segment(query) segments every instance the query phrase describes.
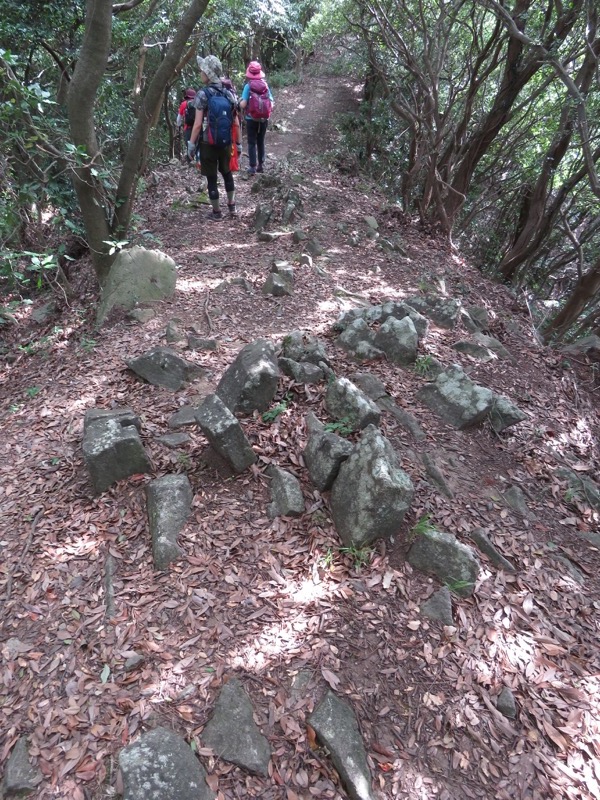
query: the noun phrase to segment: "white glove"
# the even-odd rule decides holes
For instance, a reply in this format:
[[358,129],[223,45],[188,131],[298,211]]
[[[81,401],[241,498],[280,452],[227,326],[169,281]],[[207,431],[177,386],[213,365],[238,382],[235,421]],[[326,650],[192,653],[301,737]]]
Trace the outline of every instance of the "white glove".
[[188,151],[188,155],[191,159],[195,157],[196,149],[196,144],[191,141],[188,141],[188,146],[187,144]]

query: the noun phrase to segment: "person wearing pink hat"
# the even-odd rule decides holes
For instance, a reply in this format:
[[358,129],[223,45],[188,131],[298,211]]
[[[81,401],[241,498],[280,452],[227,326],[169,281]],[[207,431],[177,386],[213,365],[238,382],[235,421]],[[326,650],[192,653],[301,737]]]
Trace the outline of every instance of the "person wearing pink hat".
[[250,61],[246,71],[247,82],[243,89],[240,102],[240,109],[245,112],[245,117],[247,130],[249,165],[248,174],[262,173],[264,168],[265,154],[265,138],[273,105],[273,97],[265,78],[265,74],[260,63],[256,61]]

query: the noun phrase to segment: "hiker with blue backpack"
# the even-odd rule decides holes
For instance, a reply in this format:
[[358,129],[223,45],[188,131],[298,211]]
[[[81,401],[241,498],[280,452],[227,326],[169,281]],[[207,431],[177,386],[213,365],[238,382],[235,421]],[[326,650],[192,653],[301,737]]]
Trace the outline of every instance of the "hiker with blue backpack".
[[268,121],[272,113],[273,99],[270,89],[265,79],[265,74],[259,61],[251,61],[248,66],[246,72],[247,82],[243,89],[240,104],[240,109],[245,112],[245,117],[247,130],[249,165],[247,172],[251,175],[263,172],[265,157],[265,138],[268,126]]
[[230,161],[233,147],[237,148],[237,153],[241,154],[241,133],[237,116],[235,97],[221,82],[222,68],[220,60],[214,54],[197,59],[203,86],[196,95],[194,102],[196,109],[195,119],[188,144],[188,154],[192,159],[198,144],[200,148],[201,174],[207,178],[209,199],[213,208],[209,215],[209,220],[218,221],[223,218],[220,203],[218,185],[218,171],[222,175],[226,192],[229,217],[234,218],[236,214],[234,177],[230,167]]

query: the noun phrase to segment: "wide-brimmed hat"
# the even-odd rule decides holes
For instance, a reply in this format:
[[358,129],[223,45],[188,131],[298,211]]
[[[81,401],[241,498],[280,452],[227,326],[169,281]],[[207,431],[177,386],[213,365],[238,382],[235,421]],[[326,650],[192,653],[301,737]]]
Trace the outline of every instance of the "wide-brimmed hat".
[[198,56],[197,60],[198,66],[201,72],[202,72],[208,77],[210,82],[218,82],[223,72],[220,60],[214,55],[210,55],[204,58]]
[[246,77],[251,80],[254,79],[260,79],[265,77],[265,73],[262,69],[261,64],[257,61],[253,61],[249,63],[246,72]]
[[185,98],[191,100],[195,99],[196,95],[196,93],[194,89],[188,88],[185,92]]

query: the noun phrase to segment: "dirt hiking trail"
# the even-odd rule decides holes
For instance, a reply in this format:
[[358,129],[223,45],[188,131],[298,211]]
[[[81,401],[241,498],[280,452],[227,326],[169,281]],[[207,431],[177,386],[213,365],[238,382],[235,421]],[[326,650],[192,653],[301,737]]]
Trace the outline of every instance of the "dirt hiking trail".
[[[193,168],[158,164],[138,207],[143,222],[134,243],[166,252],[178,265],[177,291],[143,325],[115,312],[99,331],[94,326],[91,290],[81,278],[79,297],[40,325],[24,310],[5,335],[9,354],[2,364],[0,462],[2,641],[0,765],[23,735],[43,779],[30,797],[98,800],[116,796],[118,751],[143,731],[163,724],[195,745],[219,798],[286,800],[347,797],[327,752],[316,743],[306,720],[327,687],[349,702],[357,715],[377,798],[527,800],[600,797],[600,656],[598,648],[599,559],[598,511],[557,477],[562,463],[598,480],[597,396],[588,370],[535,343],[527,313],[512,295],[413,225],[367,180],[336,168],[332,114],[353,109],[360,87],[315,65],[300,85],[278,90],[264,176],[237,180],[239,219],[210,224],[195,188]],[[176,410],[199,403],[215,386],[242,346],[260,337],[276,343],[297,328],[323,339],[338,377],[368,370],[380,379],[399,407],[412,413],[427,436],[418,441],[386,413],[380,426],[415,485],[415,499],[398,535],[363,555],[343,550],[332,524],[328,497],[312,486],[302,459],[309,409],[326,421],[325,385],[302,385],[282,377],[276,399],[285,409],[273,420],[257,414],[241,421],[258,459],[256,467],[235,478],[212,457],[199,427],[185,428],[190,441],[172,450],[158,442]],[[426,377],[382,360],[358,364],[336,345],[332,323],[348,308],[421,295],[430,291],[487,309],[490,331],[513,357],[481,364],[451,347],[468,333],[432,326],[421,353],[448,365],[459,362],[475,381],[510,397],[527,415],[526,421],[498,436],[488,425],[466,432],[452,429],[415,398]],[[481,527],[518,571],[505,573],[480,554],[482,571],[473,597],[453,600],[454,625],[445,627],[422,616],[420,607],[441,585],[410,568],[404,557],[415,526],[423,518],[472,545],[471,530]],[[93,496],[80,448],[86,408],[131,407],[142,418],[142,438],[155,472],[119,482],[101,496]],[[251,697],[257,722],[273,750],[268,777],[252,775],[203,750],[202,733],[224,681],[237,676]],[[187,473],[194,491],[192,514],[179,540],[185,556],[166,573],[154,572],[143,489],[153,476]],[[176,329],[218,341],[216,351],[195,351],[178,342],[168,344],[206,370],[206,376],[175,392],[140,382],[124,362],[165,342],[166,326],[174,320]],[[295,474],[301,481],[307,511],[298,518],[268,518],[269,482],[264,471],[272,462]],[[294,266],[294,295],[274,298],[261,289],[276,258]],[[302,198],[301,212],[291,226],[282,225],[282,190],[292,186]],[[255,206],[269,200],[274,214],[266,230],[283,235],[263,242],[254,230]],[[435,458],[453,488],[452,500],[440,492],[425,469],[424,455]],[[294,228],[321,244],[325,252],[301,263],[302,245],[294,241]],[[516,698],[516,718],[503,717],[495,705],[503,686]],[[503,499],[510,485],[522,489],[529,509],[525,517]],[[113,569],[114,614],[106,617],[107,568]],[[381,239],[401,240],[400,249],[382,250]],[[367,216],[377,220],[379,238],[370,238]],[[143,657],[136,669],[125,668],[132,652]]]

